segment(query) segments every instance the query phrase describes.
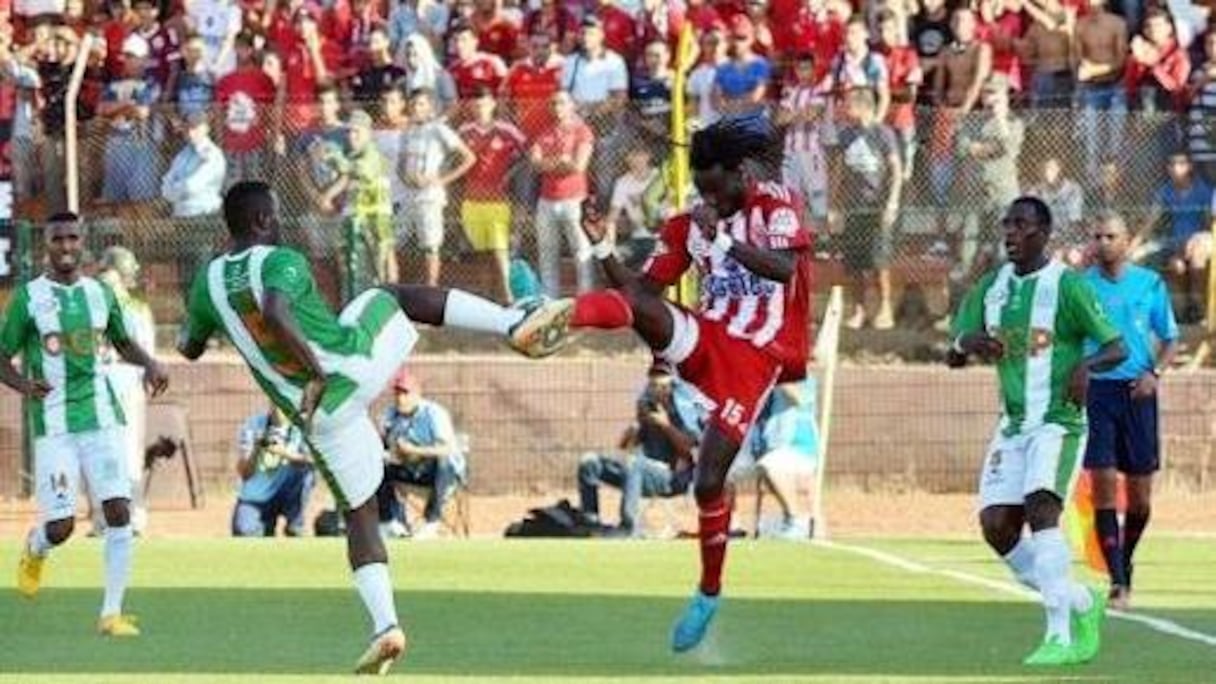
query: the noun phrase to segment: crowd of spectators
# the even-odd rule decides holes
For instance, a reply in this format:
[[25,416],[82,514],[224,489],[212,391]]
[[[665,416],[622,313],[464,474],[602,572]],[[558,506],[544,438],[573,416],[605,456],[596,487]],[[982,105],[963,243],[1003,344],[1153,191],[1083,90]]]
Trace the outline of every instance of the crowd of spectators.
[[[650,248],[671,187],[667,160],[675,60],[685,26],[695,38],[686,81],[690,119],[703,124],[725,116],[767,116],[782,134],[780,173],[802,198],[810,221],[835,239],[820,255],[839,256],[856,287],[850,327],[895,325],[890,268],[913,234],[924,238],[917,251],[963,264],[958,276],[994,246],[995,215],[1020,191],[1040,192],[1058,212],[1062,255],[1083,260],[1087,217],[1094,206],[1128,210],[1141,243],[1159,242],[1180,275],[1206,259],[1206,248],[1188,242],[1196,211],[1210,216],[1209,174],[1216,172],[1216,32],[1209,33],[1210,8],[1187,0],[392,0],[19,0],[0,5],[0,119],[9,120],[9,153],[19,214],[59,210],[65,202],[64,112],[69,75],[86,34],[93,37],[77,108],[81,127],[80,194],[87,214],[194,219],[214,215],[224,186],[248,177],[271,177],[280,188],[311,249],[333,253],[343,222],[353,222],[375,277],[438,282],[452,244],[488,254],[497,296],[510,300],[512,266],[524,246],[549,294],[562,288],[561,250],[574,257],[577,288],[591,287],[595,274],[586,240],[578,228],[583,199],[599,197],[616,221],[618,244],[634,259]],[[189,223],[198,232],[187,251],[202,252],[221,239],[218,228]],[[1163,172],[1182,153],[1196,181],[1180,194],[1178,178]],[[421,255],[419,272],[402,272],[397,258],[412,251]],[[863,305],[870,283],[880,292],[876,308]],[[178,261],[185,271],[197,257]]]

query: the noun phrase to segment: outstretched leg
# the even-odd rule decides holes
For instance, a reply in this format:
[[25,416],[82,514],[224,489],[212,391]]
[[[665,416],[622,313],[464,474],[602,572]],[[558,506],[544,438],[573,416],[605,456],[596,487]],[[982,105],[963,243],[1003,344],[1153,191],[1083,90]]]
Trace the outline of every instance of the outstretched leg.
[[670,346],[673,336],[674,322],[671,305],[658,294],[651,292],[639,283],[629,283],[618,289],[601,290],[585,293],[575,298],[571,326],[576,327],[586,327],[608,329],[632,328],[652,350],[661,351]]
[[402,310],[411,321],[430,325],[451,327],[506,336],[517,351],[532,357],[547,356],[557,351],[565,344],[572,307],[570,300],[559,300],[532,303],[521,307],[505,307],[489,300],[462,290],[419,285],[386,284],[380,287],[394,296]]

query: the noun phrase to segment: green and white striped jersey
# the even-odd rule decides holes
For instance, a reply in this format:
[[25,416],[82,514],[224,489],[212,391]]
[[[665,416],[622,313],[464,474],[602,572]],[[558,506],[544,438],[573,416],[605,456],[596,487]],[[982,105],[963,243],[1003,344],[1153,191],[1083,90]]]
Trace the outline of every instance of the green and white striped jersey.
[[105,340],[115,343],[130,339],[112,289],[92,278],[82,277],[71,285],[60,284],[43,275],[17,288],[6,311],[3,329],[0,333],[0,349],[12,358],[20,354],[33,378],[47,382],[53,390],[42,400],[31,400],[33,436],[40,437],[91,431],[125,424],[125,420],[101,358]]
[[278,290],[289,297],[299,328],[327,375],[327,387],[320,406],[330,412],[341,404],[357,390],[356,382],[343,372],[343,360],[356,356],[369,357],[375,332],[399,310],[392,297],[375,298],[348,326],[341,323],[319,291],[307,260],[301,253],[286,247],[258,245],[235,254],[225,254],[214,259],[197,275],[191,291],[185,335],[192,343],[201,344],[220,330],[228,337],[248,364],[256,380],[273,402],[292,416],[297,409],[309,374],[293,358],[285,345],[271,333],[262,315],[261,304],[264,293],[270,289]]
[[1103,346],[1121,336],[1108,320],[1094,290],[1081,274],[1054,260],[1040,270],[1023,276],[1015,275],[1013,264],[1007,264],[985,275],[968,293],[954,318],[952,333],[955,340],[966,334],[985,330],[1004,345],[1004,356],[996,363],[1003,412],[1000,429],[1007,436],[1018,435],[1047,423],[1060,425],[1075,433],[1085,427],[1085,410],[1067,399],[1067,388],[1071,374],[1084,357],[1084,345],[1087,338]]

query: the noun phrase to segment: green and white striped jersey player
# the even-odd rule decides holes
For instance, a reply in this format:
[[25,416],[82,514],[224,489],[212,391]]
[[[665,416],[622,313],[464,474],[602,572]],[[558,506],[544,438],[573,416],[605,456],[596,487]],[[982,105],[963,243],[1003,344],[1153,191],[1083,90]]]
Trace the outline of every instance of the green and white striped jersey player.
[[[113,291],[107,285],[81,274],[82,230],[75,214],[56,215],[46,229],[47,272],[17,288],[9,302],[0,334],[0,381],[29,398],[26,427],[33,439],[34,483],[40,522],[30,533],[16,576],[20,593],[33,598],[41,587],[43,563],[50,549],[66,540],[73,532],[79,479],[82,473],[96,502],[100,504],[107,526],[105,541],[105,593],[98,630],[107,635],[134,636],[139,630],[120,610],[129,572],[132,540],[129,503],[131,490],[123,433],[124,415],[103,359],[107,341],[125,361],[143,368],[145,385],[156,395],[168,385],[163,369],[131,337]],[[12,364],[19,354],[30,377],[24,377]]]
[[460,327],[504,336],[519,352],[535,357],[551,354],[563,345],[571,306],[562,300],[509,309],[462,291],[410,285],[385,285],[362,292],[336,316],[320,293],[305,256],[279,244],[278,199],[266,183],[249,181],[235,184],[224,197],[223,213],[231,236],[231,247],[195,276],[179,351],[191,361],[202,356],[212,335],[222,333],[232,342],[269,398],[303,428],[315,461],[340,505],[348,511],[348,553],[356,585],[373,622],[373,640],[356,665],[356,672],[384,673],[405,650],[405,637],[398,625],[374,495],[383,477],[383,443],[367,409],[404,363],[419,337],[414,323]]
[[1018,276],[1015,265],[1009,262],[987,274],[971,289],[953,320],[954,339],[982,330],[1000,343],[1003,351],[996,364],[1002,412],[981,481],[981,505],[1022,504],[1026,495],[1041,489],[1055,493],[1062,501],[1067,501],[1079,470],[1086,434],[1085,407],[1070,395],[1070,384],[1083,359],[1086,340],[1105,345],[1120,338],[1120,334],[1107,319],[1096,294],[1081,273],[1054,259],[1035,272]]
[[[1042,593],[1047,628],[1042,643],[1022,661],[1031,666],[1060,666],[1086,662],[1098,654],[1106,594],[1072,580],[1070,550],[1058,524],[1078,472],[1086,434],[1084,405],[1089,372],[1114,368],[1126,355],[1118,332],[1108,320],[1094,291],[1083,275],[1050,258],[1047,248],[1051,233],[1051,212],[1039,198],[1020,197],[1011,204],[1001,223],[1008,263],[983,276],[969,292],[953,319],[953,344],[946,361],[951,367],[962,367],[973,354],[996,364],[1002,415],[986,454],[979,482],[980,520],[986,542],[1002,557],[1018,580]],[[1087,357],[1084,351],[1087,339],[1096,342],[1100,349]]]

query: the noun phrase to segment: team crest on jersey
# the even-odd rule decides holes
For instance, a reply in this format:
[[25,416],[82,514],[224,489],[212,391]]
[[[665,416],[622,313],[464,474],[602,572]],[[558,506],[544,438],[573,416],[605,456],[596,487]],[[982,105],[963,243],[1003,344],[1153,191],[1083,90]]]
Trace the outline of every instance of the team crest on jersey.
[[57,333],[50,333],[43,336],[43,348],[46,354],[50,356],[57,356],[61,354],[63,349],[62,339]]

